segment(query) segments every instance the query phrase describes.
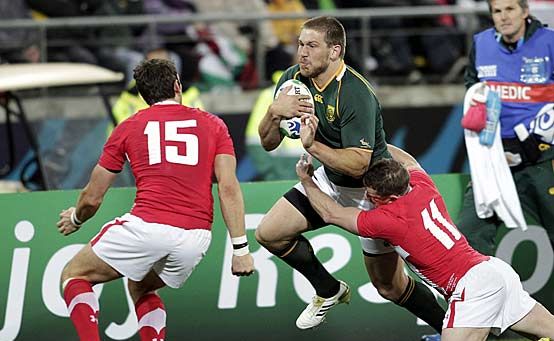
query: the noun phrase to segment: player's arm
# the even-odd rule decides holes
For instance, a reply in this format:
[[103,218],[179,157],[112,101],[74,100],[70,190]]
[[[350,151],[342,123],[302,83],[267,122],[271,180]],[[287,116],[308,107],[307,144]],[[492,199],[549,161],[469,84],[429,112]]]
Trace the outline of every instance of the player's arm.
[[304,115],[302,119],[301,134],[302,143],[306,151],[325,165],[343,174],[356,178],[362,177],[367,170],[372,156],[372,150],[353,147],[340,149],[334,149],[314,139],[319,119],[314,115]]
[[388,150],[391,155],[393,159],[401,163],[408,171],[413,170],[419,170],[424,171],[424,170],[417,161],[417,160],[408,153],[401,149],[393,145],[389,144],[387,146]]
[[232,273],[239,276],[249,275],[253,273],[254,269],[254,264],[253,259],[248,250],[245,228],[244,207],[244,203],[242,194],[238,180],[236,177],[236,160],[234,156],[226,154],[218,154],[215,159],[214,168],[217,181],[218,194],[219,198],[222,215],[230,236],[232,238],[234,249],[232,263]]
[[99,208],[107,191],[116,177],[117,173],[112,172],[97,164],[91,174],[90,180],[81,192],[77,202],[76,207],[71,207],[65,210],[60,213],[60,219],[57,224],[59,232],[66,236],[78,230],[81,225],[95,214]]
[[262,145],[265,150],[270,151],[278,147],[283,138],[279,131],[279,126],[280,120],[313,113],[313,105],[306,101],[311,97],[304,95],[287,95],[287,94],[291,87],[285,87],[280,93],[270,106],[259,124],[258,131]]
[[360,211],[359,209],[352,207],[345,207],[337,203],[326,194],[321,191],[314,182],[312,178],[313,171],[313,167],[311,163],[311,156],[307,156],[307,159],[304,154],[298,162],[296,166],[296,172],[301,182],[305,189],[308,198],[312,206],[315,210],[322,218],[326,223],[331,224],[341,227],[347,231],[358,235],[357,218]]

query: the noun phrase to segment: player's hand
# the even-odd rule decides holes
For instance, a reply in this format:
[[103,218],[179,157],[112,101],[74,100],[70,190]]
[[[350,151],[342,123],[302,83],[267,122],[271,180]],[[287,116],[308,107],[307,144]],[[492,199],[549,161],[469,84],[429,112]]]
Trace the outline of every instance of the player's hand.
[[279,94],[272,104],[271,107],[272,112],[281,119],[288,119],[294,117],[299,117],[305,114],[313,114],[314,110],[313,105],[307,101],[310,100],[310,96],[306,95],[286,95],[293,86],[288,86],[283,89]]
[[79,226],[75,226],[71,221],[71,215],[75,209],[75,207],[71,207],[69,208],[61,211],[59,215],[60,219],[57,223],[58,231],[65,236],[66,236],[76,231],[81,227]]
[[233,255],[232,262],[232,274],[238,276],[250,276],[255,271],[253,258],[251,254],[249,253],[245,255],[239,256]]
[[296,165],[296,172],[298,176],[301,181],[311,179],[312,175],[313,177],[314,169],[312,163],[312,156],[308,154],[302,154],[299,160]]
[[319,121],[316,115],[302,115],[301,119],[300,138],[304,148],[307,150],[311,147],[314,141]]

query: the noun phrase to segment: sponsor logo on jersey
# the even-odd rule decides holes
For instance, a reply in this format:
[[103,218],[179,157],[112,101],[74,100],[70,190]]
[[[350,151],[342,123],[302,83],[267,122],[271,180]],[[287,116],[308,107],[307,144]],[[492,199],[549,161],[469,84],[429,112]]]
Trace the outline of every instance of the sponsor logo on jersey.
[[333,106],[329,105],[327,105],[326,114],[326,118],[328,122],[333,122],[336,118],[335,109]]
[[478,78],[487,77],[496,77],[497,73],[497,65],[483,65],[477,67],[478,74]]
[[369,143],[364,139],[366,138],[362,138],[359,140],[361,147],[370,149],[371,147]]
[[315,102],[318,102],[323,104],[323,99],[322,95],[318,94],[315,94],[314,99]]

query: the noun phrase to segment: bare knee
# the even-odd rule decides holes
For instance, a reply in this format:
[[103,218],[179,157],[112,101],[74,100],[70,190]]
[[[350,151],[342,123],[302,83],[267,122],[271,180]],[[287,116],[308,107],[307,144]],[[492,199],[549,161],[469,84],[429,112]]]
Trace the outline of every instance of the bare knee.
[[255,235],[257,242],[272,252],[277,252],[285,248],[290,244],[290,240],[282,237],[274,231],[274,227],[268,225],[264,225],[263,222],[261,223],[256,230]]
[[136,304],[139,299],[145,295],[149,293],[155,293],[155,291],[147,290],[145,288],[138,285],[135,285],[131,282],[127,282],[129,283],[128,287],[129,291],[129,293],[134,303]]
[[83,275],[78,272],[77,272],[74,266],[72,261],[70,261],[64,268],[62,271],[60,279],[60,283],[63,287],[69,279],[81,279],[90,280],[85,276],[81,276]]
[[403,292],[403,288],[400,288],[393,283],[383,283],[375,282],[373,283],[379,294],[379,295],[388,300],[396,303],[401,296]]
[[382,297],[393,302],[397,302],[403,294],[408,285],[409,278],[405,273],[403,268],[404,263],[396,253],[389,253],[374,257],[364,257],[365,266],[372,283]]
[[265,235],[262,231],[262,225],[259,225],[255,231],[255,237],[257,242],[262,245],[265,246],[267,242]]
[[66,265],[63,270],[61,274],[60,281],[60,285],[61,283],[62,287],[64,286],[67,280],[71,278],[71,276],[68,270],[68,266]]

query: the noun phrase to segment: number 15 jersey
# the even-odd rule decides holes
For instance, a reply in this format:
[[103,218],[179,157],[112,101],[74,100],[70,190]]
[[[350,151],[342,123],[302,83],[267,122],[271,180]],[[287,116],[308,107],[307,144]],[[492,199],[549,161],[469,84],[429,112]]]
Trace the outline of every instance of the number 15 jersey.
[[368,211],[362,211],[358,216],[357,225],[360,236],[383,239],[390,243],[401,257],[405,259],[412,270],[447,297],[451,295],[458,282],[472,266],[490,259],[471,248],[465,237],[457,230],[448,213],[443,199],[429,176],[421,170],[411,170],[410,175],[410,192],[393,202]]
[[157,104],[146,109],[139,111],[116,127],[106,143],[98,164],[108,170],[116,172],[121,171],[125,160],[129,161],[135,180],[137,189],[135,201],[131,213],[147,222],[165,224],[188,229],[210,229],[213,218],[212,176],[214,172],[214,163],[216,155],[221,154],[235,155],[233,145],[226,126],[222,120],[214,115],[198,109],[190,108],[177,104]]

